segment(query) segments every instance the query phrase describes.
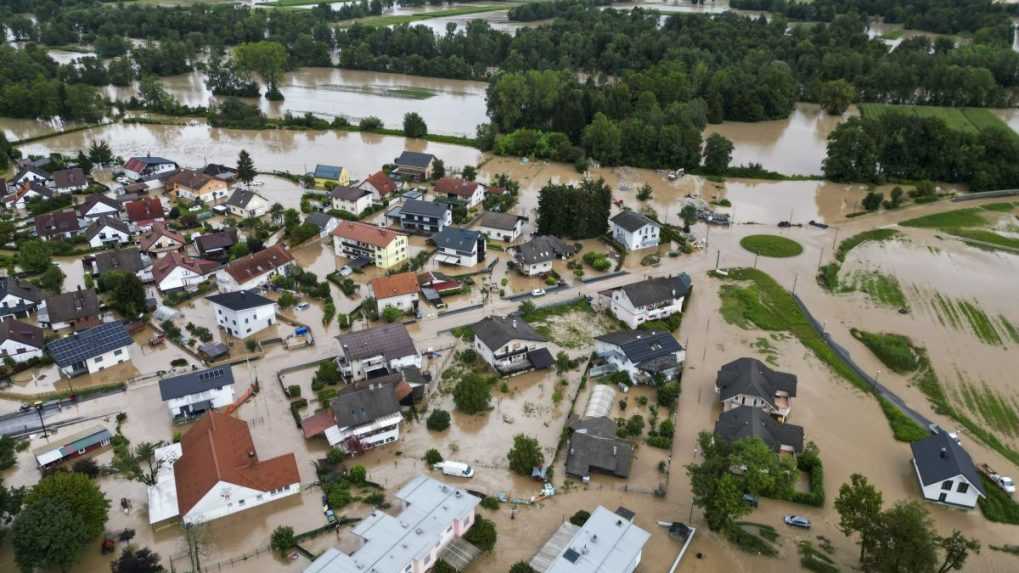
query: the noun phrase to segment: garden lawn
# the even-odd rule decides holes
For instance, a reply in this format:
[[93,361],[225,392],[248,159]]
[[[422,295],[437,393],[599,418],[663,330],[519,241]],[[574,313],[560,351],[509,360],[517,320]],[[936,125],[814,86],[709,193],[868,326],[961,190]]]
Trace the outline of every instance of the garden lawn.
[[803,248],[798,242],[784,237],[773,235],[751,235],[743,238],[739,244],[745,249],[755,254],[766,257],[781,258],[793,257],[799,255],[803,252]]

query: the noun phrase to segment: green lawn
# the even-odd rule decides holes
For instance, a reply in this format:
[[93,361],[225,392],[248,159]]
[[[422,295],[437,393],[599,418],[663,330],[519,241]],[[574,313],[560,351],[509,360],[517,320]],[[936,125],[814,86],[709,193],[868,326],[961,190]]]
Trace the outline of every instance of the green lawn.
[[920,359],[909,338],[902,335],[886,333],[875,333],[863,331],[853,328],[851,332],[852,336],[863,343],[883,364],[895,372],[903,374],[915,371],[920,367]]
[[958,228],[954,229],[945,229],[948,233],[965,239],[969,239],[1008,249],[1013,249],[1019,251],[1019,239],[1004,236],[997,233],[981,229]]
[[416,14],[374,16],[361,19],[342,22],[338,25],[345,26],[351,25],[356,22],[365,25],[384,27],[401,25],[429,19],[484,13],[494,11],[507,10],[517,4],[501,4],[495,5],[465,6]]
[[920,228],[942,228],[940,229],[967,227],[981,227],[987,225],[988,221],[981,214],[981,208],[967,208],[928,215],[900,222],[901,226]]
[[793,257],[799,255],[803,252],[803,248],[798,242],[784,237],[773,235],[765,235],[752,235],[745,237],[740,241],[740,245],[745,249],[755,254],[768,257],[781,258]]
[[950,128],[960,131],[974,133],[990,127],[1001,127],[1011,131],[1008,125],[991,111],[985,108],[970,108],[923,106],[897,105],[872,103],[862,103],[857,105],[864,117],[878,117],[883,114],[893,111],[923,117],[936,117],[942,119]]

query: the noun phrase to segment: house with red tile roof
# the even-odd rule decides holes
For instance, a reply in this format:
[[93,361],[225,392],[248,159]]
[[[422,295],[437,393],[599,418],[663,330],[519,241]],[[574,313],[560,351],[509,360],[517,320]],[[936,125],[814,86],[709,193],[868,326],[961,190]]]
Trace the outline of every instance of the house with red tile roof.
[[221,292],[231,292],[241,290],[251,290],[259,288],[265,285],[275,276],[287,273],[294,264],[294,258],[283,245],[275,245],[231,262],[219,271],[216,276],[218,287]]
[[151,226],[148,232],[139,238],[139,249],[143,252],[152,256],[159,256],[165,253],[179,251],[185,247],[187,242],[185,238],[180,234],[168,228],[164,222],[155,222]]
[[164,461],[156,475],[156,484],[149,487],[149,522],[153,524],[179,519],[187,525],[207,522],[301,493],[300,475],[294,454],[290,453],[266,460],[259,460],[247,423],[223,413],[213,411],[200,418],[182,437],[179,443],[157,449],[156,458]]
[[392,196],[399,188],[398,184],[383,171],[378,171],[365,179],[357,185],[357,188],[371,193],[372,199],[375,203],[381,203]]
[[152,273],[155,285],[162,293],[183,290],[196,290],[201,283],[205,281],[209,274],[219,268],[219,263],[187,256],[175,251],[159,259],[153,264]]
[[460,201],[468,208],[473,208],[479,205],[484,201],[485,195],[485,187],[479,183],[455,177],[444,177],[435,182],[434,191],[438,197],[445,197]]
[[417,311],[419,287],[416,274],[412,272],[405,272],[389,276],[379,277],[372,280],[370,284],[371,295],[376,301],[378,312],[381,313],[388,307],[398,308],[401,312],[412,312]]
[[144,197],[137,200],[126,203],[125,210],[129,221],[142,230],[147,230],[156,222],[161,222],[165,221],[165,213],[161,201],[155,197]]
[[408,240],[407,236],[392,230],[365,223],[353,221],[342,221],[333,232],[334,249],[336,257],[346,257],[358,264],[372,264],[384,270],[402,263],[407,260],[409,253]]

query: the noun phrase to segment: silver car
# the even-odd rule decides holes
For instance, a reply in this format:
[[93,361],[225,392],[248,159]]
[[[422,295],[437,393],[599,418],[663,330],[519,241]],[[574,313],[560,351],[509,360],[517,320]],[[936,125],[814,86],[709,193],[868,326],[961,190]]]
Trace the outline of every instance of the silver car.
[[784,518],[784,523],[790,526],[795,527],[806,529],[810,529],[811,525],[810,521],[806,517],[794,515],[786,515]]

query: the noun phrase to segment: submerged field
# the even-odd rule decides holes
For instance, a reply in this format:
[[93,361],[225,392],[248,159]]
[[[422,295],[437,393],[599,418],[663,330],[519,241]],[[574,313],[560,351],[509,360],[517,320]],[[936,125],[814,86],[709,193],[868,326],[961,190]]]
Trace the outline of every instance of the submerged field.
[[913,115],[920,117],[935,117],[942,120],[951,128],[959,131],[975,133],[981,130],[993,127],[1000,127],[1011,131],[1006,123],[991,111],[984,108],[974,108],[900,105],[869,103],[862,103],[858,106],[863,117],[877,117],[890,112],[896,112]]

